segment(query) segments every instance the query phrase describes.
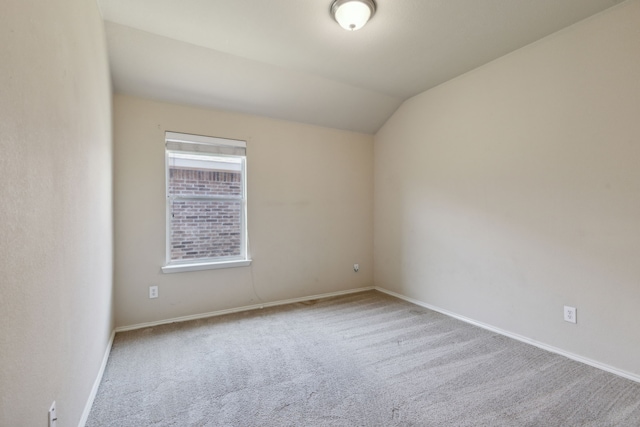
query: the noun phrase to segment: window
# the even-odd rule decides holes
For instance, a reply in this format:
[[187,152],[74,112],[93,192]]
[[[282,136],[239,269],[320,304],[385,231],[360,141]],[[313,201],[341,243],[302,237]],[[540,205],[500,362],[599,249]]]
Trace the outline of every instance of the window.
[[250,264],[247,251],[246,190],[246,143],[241,141],[170,132],[166,132],[166,180],[167,216],[167,259],[162,271],[167,272],[189,271],[216,268],[246,266]]

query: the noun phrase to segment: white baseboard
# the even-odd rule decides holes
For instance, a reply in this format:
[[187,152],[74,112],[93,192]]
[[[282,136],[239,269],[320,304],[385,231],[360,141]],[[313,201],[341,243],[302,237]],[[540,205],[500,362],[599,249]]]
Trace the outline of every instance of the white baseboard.
[[558,354],[568,358],[631,380],[640,383],[640,375],[628,372],[614,367],[564,350],[499,328],[474,320],[423,302],[383,288],[378,287],[374,287],[374,289],[381,292],[420,306],[440,313],[479,327],[499,334],[534,346],[550,352]]
[[356,293],[373,290],[374,287],[359,288],[316,295],[277,301],[264,303],[228,309],[193,315],[185,316],[169,319],[159,321],[149,322],[120,327],[115,328],[115,332],[121,332],[134,330],[166,324],[200,319],[253,310],[307,301]]
[[85,406],[82,416],[78,425],[78,427],[84,427],[87,421],[94,401],[98,391],[98,389],[102,380],[107,363],[113,343],[115,335],[116,330],[113,330],[110,336],[107,347],[106,347],[101,366],[92,388],[88,399]]

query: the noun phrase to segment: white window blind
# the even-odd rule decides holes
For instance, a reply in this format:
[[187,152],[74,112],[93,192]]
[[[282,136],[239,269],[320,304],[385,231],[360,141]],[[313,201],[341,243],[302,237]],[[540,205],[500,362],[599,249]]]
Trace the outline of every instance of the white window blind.
[[219,154],[241,156],[246,156],[246,142],[238,140],[220,138],[205,136],[172,132],[166,132],[165,138],[167,150],[176,151],[199,152],[213,154]]

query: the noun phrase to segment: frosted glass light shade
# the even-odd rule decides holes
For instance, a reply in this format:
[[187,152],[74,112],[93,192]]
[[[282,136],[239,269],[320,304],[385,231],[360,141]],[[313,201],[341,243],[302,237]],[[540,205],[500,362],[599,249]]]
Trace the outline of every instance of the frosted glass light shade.
[[375,11],[375,3],[371,0],[336,0],[332,3],[331,12],[335,19],[343,29],[354,31],[363,27],[373,15]]

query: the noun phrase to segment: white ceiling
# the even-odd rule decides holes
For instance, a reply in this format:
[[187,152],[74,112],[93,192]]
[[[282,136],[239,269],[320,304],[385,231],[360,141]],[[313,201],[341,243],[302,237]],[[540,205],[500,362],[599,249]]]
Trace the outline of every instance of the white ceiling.
[[115,91],[148,98],[240,112],[374,134],[404,100],[614,5],[623,0],[376,0],[379,9],[367,26],[356,32],[346,32],[329,16],[330,0],[97,0],[106,23],[107,42]]

